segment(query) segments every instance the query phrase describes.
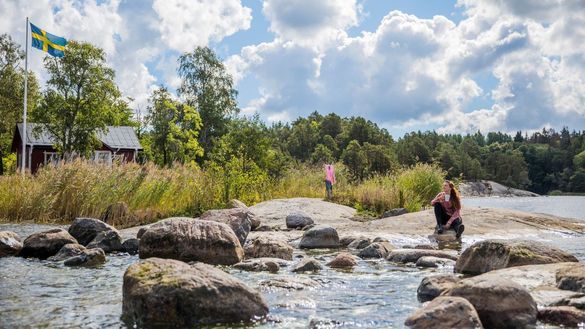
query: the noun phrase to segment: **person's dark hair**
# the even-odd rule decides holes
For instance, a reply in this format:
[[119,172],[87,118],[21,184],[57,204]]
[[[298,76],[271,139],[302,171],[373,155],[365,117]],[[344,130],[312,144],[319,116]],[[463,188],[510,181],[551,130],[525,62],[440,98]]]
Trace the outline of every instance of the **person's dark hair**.
[[455,186],[451,181],[448,180],[444,181],[448,183],[451,190],[450,195],[451,203],[453,208],[456,209],[461,209],[461,206],[460,195]]

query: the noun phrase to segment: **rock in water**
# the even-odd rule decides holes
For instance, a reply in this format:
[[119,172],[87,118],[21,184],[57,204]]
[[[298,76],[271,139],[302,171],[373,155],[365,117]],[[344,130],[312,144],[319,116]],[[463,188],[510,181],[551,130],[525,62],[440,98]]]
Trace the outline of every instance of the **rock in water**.
[[78,244],[76,244],[70,243],[72,244],[67,244],[62,247],[57,254],[48,258],[49,261],[63,261],[69,258],[83,254],[83,253],[88,249],[82,245]]
[[338,254],[331,262],[330,261],[327,265],[332,268],[351,268],[357,265],[357,262],[354,256],[346,252]]
[[187,262],[196,261],[217,265],[232,265],[241,261],[244,257],[244,251],[232,229],[228,225],[213,221],[197,220],[189,218],[170,218],[151,226],[140,239],[139,254],[140,258],[158,257],[175,259]]
[[126,240],[122,243],[122,250],[127,253],[131,255],[135,255],[138,254],[139,250],[139,240],[135,238],[131,238]]
[[22,241],[18,234],[14,232],[8,231],[0,231],[0,257],[10,256],[17,255],[23,247]]
[[286,224],[287,228],[294,228],[292,229],[298,228],[302,229],[306,226],[314,224],[314,222],[312,218],[306,214],[302,213],[298,212],[300,213],[292,213],[287,216],[286,217]]
[[291,270],[293,272],[317,272],[323,269],[323,266],[316,260],[312,258],[306,258],[302,260],[297,264],[296,265],[295,264]]
[[487,328],[529,328],[535,326],[537,318],[537,306],[535,301],[527,289],[512,281],[501,278],[495,278],[479,276],[461,280],[455,284],[445,295],[462,297],[468,300],[474,307],[479,315],[482,324]]
[[386,259],[393,262],[400,263],[409,263],[411,262],[416,263],[419,258],[427,256],[456,260],[457,256],[450,252],[438,250],[420,249],[397,249],[390,251]]
[[279,240],[272,239],[267,237],[258,237],[250,242],[245,248],[245,254],[247,258],[253,258],[270,257],[281,258],[287,260],[292,260],[293,249],[287,242]]
[[103,250],[107,253],[123,250],[122,245],[122,239],[120,235],[117,230],[111,230],[99,232],[96,236],[87,246],[88,249],[95,248],[99,248]]
[[68,232],[82,245],[87,246],[100,232],[109,231],[117,231],[115,228],[98,219],[90,218],[76,218],[69,228]]
[[585,310],[580,310],[574,307],[566,306],[558,306],[556,307],[546,307],[538,310],[538,320],[547,323],[569,327],[576,328],[581,324],[585,322]]
[[261,295],[234,277],[220,270],[206,264],[198,263],[191,265],[178,261],[167,259],[152,258],[130,266],[124,274],[123,291],[123,318],[130,327],[136,326],[147,328],[189,328],[201,325],[215,325],[219,323],[230,323],[247,322],[268,315],[268,307]]
[[447,274],[445,275],[439,275],[427,277],[422,280],[417,290],[417,296],[418,300],[422,303],[432,300],[451,288],[461,279],[453,275]]
[[102,249],[98,248],[89,249],[85,250],[82,254],[69,258],[64,261],[64,266],[94,266],[102,264],[106,262],[106,258],[105,253]]
[[256,219],[256,216],[247,208],[232,208],[230,209],[210,210],[204,213],[200,217],[201,220],[205,220],[218,222],[226,224],[232,228],[242,246],[244,246],[247,237],[252,228],[256,228],[260,225],[260,221]]
[[325,226],[317,226],[305,232],[300,242],[299,247],[308,249],[315,248],[335,248],[339,247],[339,237],[337,231],[333,227]]
[[387,242],[374,242],[369,245],[365,248],[360,251],[358,255],[359,257],[364,259],[379,258],[386,258],[390,252],[390,251],[394,249],[394,246]]
[[66,231],[62,229],[52,229],[50,230],[33,234],[26,238],[23,244],[23,248],[20,252],[20,256],[25,257],[37,257],[35,258],[45,259],[56,254],[64,245],[72,243],[77,244],[77,240]]
[[475,243],[466,249],[461,255],[457,261],[455,267],[455,272],[475,275],[498,269],[526,265],[544,264],[566,262],[578,262],[576,257],[564,251],[542,243],[534,241],[496,240],[484,240]]
[[413,329],[430,329],[428,328],[439,329],[466,328],[483,328],[482,324],[476,311],[471,303],[465,299],[460,297],[438,297],[423,308],[418,310],[406,319],[405,325]]

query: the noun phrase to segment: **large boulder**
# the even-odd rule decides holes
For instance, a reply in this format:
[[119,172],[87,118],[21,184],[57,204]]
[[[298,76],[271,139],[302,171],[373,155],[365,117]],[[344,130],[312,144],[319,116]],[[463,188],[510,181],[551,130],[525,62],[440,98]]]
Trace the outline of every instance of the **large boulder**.
[[555,276],[558,289],[569,290],[577,292],[585,293],[585,264],[579,264],[575,266],[567,268],[561,268],[557,270]]
[[86,246],[101,232],[110,231],[117,231],[114,227],[109,225],[101,220],[92,218],[76,218],[67,231],[78,241],[79,244]]
[[232,265],[241,261],[244,257],[244,252],[234,232],[228,225],[214,221],[198,220],[187,218],[169,218],[150,227],[143,235],[140,240],[139,253],[140,258],[158,257],[175,259],[187,262],[192,261],[198,261],[210,264]]
[[251,241],[245,248],[245,254],[246,258],[253,258],[270,257],[281,258],[287,260],[292,260],[293,248],[285,241],[280,240],[272,239],[268,237],[260,236]]
[[476,328],[483,328],[482,324],[476,311],[471,303],[465,299],[460,297],[438,297],[432,301],[423,308],[419,309],[405,320],[405,325],[413,329],[440,329],[467,328],[471,329]]
[[443,258],[447,259],[456,260],[457,256],[452,252],[438,250],[420,249],[397,249],[390,251],[386,259],[389,261],[397,263],[416,263],[420,257],[431,256],[439,258]]
[[364,259],[381,258],[386,258],[391,250],[395,249],[393,245],[388,242],[374,242],[369,245],[360,251],[358,254],[359,257]]
[[309,249],[316,248],[335,248],[339,247],[339,237],[337,231],[333,227],[327,226],[318,226],[312,228],[304,233],[299,245],[300,248],[305,248]]
[[106,262],[106,258],[105,253],[102,249],[98,248],[89,249],[85,250],[82,254],[69,258],[64,261],[64,266],[88,266],[86,267],[96,266],[102,264]]
[[538,314],[538,318],[541,322],[564,326],[566,327],[577,328],[577,327],[582,328],[579,324],[585,323],[585,310],[581,310],[574,307],[568,306],[557,306],[555,307],[547,307],[539,309]]
[[253,226],[258,227],[260,223],[252,212],[247,208],[232,208],[230,209],[216,209],[207,211],[200,216],[200,220],[205,220],[218,222],[226,224],[231,227],[242,246],[244,245],[247,237]]
[[512,281],[502,278],[491,276],[478,276],[458,281],[445,295],[452,296],[462,297],[468,300],[474,307],[479,315],[482,324],[487,328],[521,328],[532,327],[536,324],[537,318],[537,304],[527,289]]
[[0,257],[10,256],[17,255],[23,247],[22,241],[18,234],[14,232],[10,231],[0,231]]
[[286,220],[285,218],[287,228],[295,229],[297,228],[301,229],[307,226],[314,224],[314,220],[308,215],[300,212],[295,212],[297,213],[292,213],[286,216]]
[[142,328],[190,328],[202,325],[216,325],[220,323],[236,323],[245,322],[268,315],[268,307],[262,296],[239,280],[221,270],[205,264],[197,263],[190,265],[179,261],[168,259],[153,258],[131,265],[124,274],[123,289],[123,317],[126,323],[131,327],[135,325]]
[[460,278],[450,274],[445,274],[443,275],[438,275],[427,277],[422,280],[417,290],[417,297],[420,302],[424,302],[432,300],[453,287],[460,279]]
[[57,254],[48,258],[49,261],[63,261],[69,258],[83,254],[87,249],[87,248],[82,245],[75,243],[71,243],[65,245],[59,250]]
[[72,243],[78,243],[76,239],[63,229],[52,229],[44,232],[35,233],[26,238],[23,243],[23,247],[19,255],[23,257],[34,257],[42,259],[45,259],[58,253],[58,252],[64,245]]
[[101,248],[104,252],[108,253],[116,251],[123,251],[122,242],[122,238],[117,230],[109,230],[107,231],[103,231],[98,233],[92,241],[88,245],[87,243],[87,248],[91,249],[94,248]]
[[566,262],[579,262],[576,257],[564,251],[536,241],[496,240],[484,240],[475,243],[466,249],[461,255],[457,261],[455,267],[455,272],[467,274],[475,275],[498,269],[525,265],[544,264]]
[[123,251],[131,255],[135,255],[138,254],[139,250],[139,239],[133,238],[132,238],[125,240],[122,244],[122,251]]

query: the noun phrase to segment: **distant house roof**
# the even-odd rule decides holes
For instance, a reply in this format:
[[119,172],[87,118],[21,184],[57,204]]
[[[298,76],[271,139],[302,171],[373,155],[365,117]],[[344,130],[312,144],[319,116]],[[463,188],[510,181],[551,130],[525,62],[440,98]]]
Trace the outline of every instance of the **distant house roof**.
[[[133,128],[128,126],[108,126],[105,133],[98,132],[97,136],[100,141],[108,147],[112,149],[136,149],[143,150]],[[27,123],[27,140],[26,144],[49,146],[53,145],[53,141],[54,139],[51,133],[43,129],[37,134],[34,132],[34,128],[41,125],[34,123]],[[22,123],[18,123],[17,128],[22,141],[23,134],[22,133],[23,127]]]

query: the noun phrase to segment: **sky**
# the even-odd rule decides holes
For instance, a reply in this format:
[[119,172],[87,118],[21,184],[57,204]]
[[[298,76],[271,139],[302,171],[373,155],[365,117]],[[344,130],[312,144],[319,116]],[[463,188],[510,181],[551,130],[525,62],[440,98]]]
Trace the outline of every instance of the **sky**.
[[[0,0],[0,33],[7,33],[24,47],[26,19],[50,33],[70,39],[89,42],[105,50],[108,62],[116,71],[116,82],[136,112],[146,113],[149,94],[161,84],[174,92],[181,84],[176,72],[178,56],[199,46],[208,46],[217,53],[234,79],[241,115],[257,114],[268,124],[279,121],[289,122],[315,111],[325,114],[333,112],[341,116],[362,116],[386,128],[396,139],[411,131],[435,130],[440,133],[508,132],[540,130],[544,127],[560,130],[564,125],[573,130],[585,130],[585,0],[233,0]],[[36,73],[43,85],[47,76],[42,64],[43,52],[32,48],[29,52],[29,68]]]

